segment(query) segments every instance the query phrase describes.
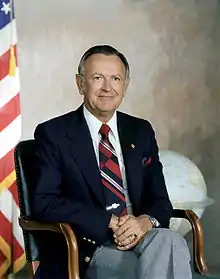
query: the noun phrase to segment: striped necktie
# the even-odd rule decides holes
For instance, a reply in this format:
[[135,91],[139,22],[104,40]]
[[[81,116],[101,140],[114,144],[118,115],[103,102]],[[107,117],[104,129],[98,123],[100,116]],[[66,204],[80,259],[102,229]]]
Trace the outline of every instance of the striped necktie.
[[109,135],[110,127],[103,123],[99,131],[100,135],[101,133],[101,138],[99,144],[99,158],[101,177],[102,183],[104,187],[104,192],[106,205],[106,209],[116,215],[119,216],[123,215],[127,213],[126,202],[123,185],[122,177],[117,156],[114,148],[109,140]]

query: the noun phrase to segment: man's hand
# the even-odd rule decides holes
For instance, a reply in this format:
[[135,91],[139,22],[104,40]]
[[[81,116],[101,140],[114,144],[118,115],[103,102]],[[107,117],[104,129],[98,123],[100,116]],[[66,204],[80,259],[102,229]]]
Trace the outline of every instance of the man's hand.
[[109,227],[110,228],[114,231],[112,232],[115,233],[117,229],[119,229],[118,221],[119,221],[118,217],[114,215],[113,214],[110,220]]
[[147,232],[152,229],[152,225],[147,215],[142,215],[138,217],[136,217],[132,215],[126,215],[121,217],[118,221],[118,226],[119,228],[114,232],[115,241],[119,250],[126,250],[130,249],[138,244],[139,242],[146,233]]

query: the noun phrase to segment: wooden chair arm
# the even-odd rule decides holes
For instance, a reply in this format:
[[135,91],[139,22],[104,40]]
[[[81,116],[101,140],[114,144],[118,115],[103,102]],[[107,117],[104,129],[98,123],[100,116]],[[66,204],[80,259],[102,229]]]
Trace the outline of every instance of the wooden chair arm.
[[[66,240],[68,249],[68,263],[69,279],[79,279],[78,249],[77,241],[74,233],[72,229],[69,224],[63,223],[43,223],[19,217],[19,223],[20,227],[24,230],[31,231],[50,231],[63,234]],[[208,275],[208,270],[207,266],[205,262],[204,251],[204,235],[201,223],[199,219],[195,213],[191,210],[174,209],[174,218],[182,218],[187,219],[190,223],[192,227],[193,235],[193,259],[194,267],[196,271],[203,275]]]
[[204,249],[204,235],[202,225],[199,219],[195,213],[191,210],[174,209],[174,216],[172,217],[178,218],[182,218],[187,219],[190,223],[192,227],[193,237],[193,262],[195,270],[196,271],[200,273],[202,275],[207,275],[208,273],[208,268],[205,262]]
[[50,231],[63,234],[66,240],[67,245],[68,249],[68,265],[69,279],[79,279],[79,272],[78,253],[78,247],[76,238],[74,233],[72,229],[69,224],[65,223],[43,223],[32,220],[28,220],[22,217],[19,217],[19,224],[22,229],[28,231]]

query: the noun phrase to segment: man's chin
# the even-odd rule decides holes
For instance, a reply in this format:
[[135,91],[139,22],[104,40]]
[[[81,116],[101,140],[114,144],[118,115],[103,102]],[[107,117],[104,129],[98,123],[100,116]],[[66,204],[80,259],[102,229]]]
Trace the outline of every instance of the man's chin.
[[115,112],[118,107],[118,106],[111,104],[112,105],[108,104],[107,104],[105,105],[100,106],[96,107],[98,108],[100,112],[108,114],[113,113]]
[[105,108],[107,109],[104,108],[103,110],[103,108],[99,110],[102,115],[111,115],[112,114],[113,115],[116,109],[114,108]]

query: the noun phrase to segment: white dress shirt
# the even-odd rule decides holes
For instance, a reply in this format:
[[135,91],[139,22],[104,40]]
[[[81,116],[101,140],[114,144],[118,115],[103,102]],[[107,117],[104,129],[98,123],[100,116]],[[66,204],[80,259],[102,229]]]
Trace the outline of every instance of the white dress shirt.
[[[131,214],[132,212],[132,206],[129,197],[128,193],[126,176],[124,162],[121,147],[118,133],[117,122],[116,112],[115,112],[112,118],[106,123],[110,128],[109,136],[109,140],[113,146],[117,155],[120,169],[122,175],[123,187],[125,191],[125,195],[127,208],[128,213]],[[83,107],[83,111],[85,119],[89,128],[90,133],[92,140],[98,166],[99,166],[99,144],[101,137],[99,131],[103,123],[98,119],[91,113],[86,109],[85,104]]]

